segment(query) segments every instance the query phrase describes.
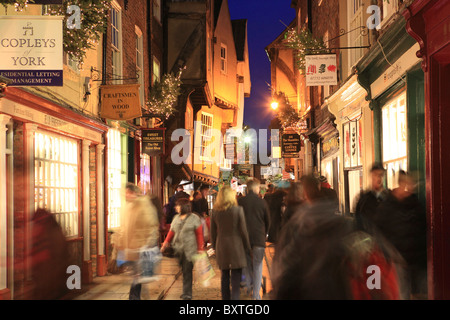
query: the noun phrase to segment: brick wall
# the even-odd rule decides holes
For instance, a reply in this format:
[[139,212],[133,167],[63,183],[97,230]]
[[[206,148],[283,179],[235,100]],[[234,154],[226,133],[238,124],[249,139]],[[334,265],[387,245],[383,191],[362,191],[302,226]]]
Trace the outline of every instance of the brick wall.
[[[146,72],[150,70],[150,63],[148,57],[148,39],[147,35],[148,31],[147,24],[147,0],[138,0],[128,1],[127,7],[125,7],[124,0],[117,0],[118,3],[122,9],[122,38],[123,72],[123,76],[125,79],[136,78],[136,47],[135,28],[136,26],[142,31],[143,35],[144,50],[143,55],[144,59],[145,93],[147,97],[150,78],[150,72]],[[107,50],[106,59],[107,73],[111,73],[112,57],[111,34],[111,27],[109,24],[107,35]],[[137,81],[132,79],[128,80],[124,80],[123,83],[128,84],[137,83]],[[111,17],[109,17],[109,23],[111,23]]]

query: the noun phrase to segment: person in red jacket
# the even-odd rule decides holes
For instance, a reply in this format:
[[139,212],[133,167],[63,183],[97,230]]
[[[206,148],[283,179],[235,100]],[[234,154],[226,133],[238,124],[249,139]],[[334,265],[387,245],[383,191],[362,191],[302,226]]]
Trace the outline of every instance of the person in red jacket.
[[171,243],[182,269],[183,279],[183,293],[181,297],[185,300],[192,300],[192,289],[194,256],[203,251],[204,246],[203,239],[203,232],[201,220],[198,216],[192,212],[192,205],[189,199],[183,199],[185,198],[177,200],[175,207],[177,213],[172,221],[170,230],[161,248],[162,253],[168,246]]

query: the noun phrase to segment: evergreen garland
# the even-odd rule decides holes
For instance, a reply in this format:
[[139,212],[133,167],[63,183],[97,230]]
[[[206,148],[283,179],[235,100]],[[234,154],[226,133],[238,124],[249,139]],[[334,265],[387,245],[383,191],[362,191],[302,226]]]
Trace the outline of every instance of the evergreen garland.
[[177,75],[172,74],[174,73],[165,74],[162,78],[160,82],[156,82],[151,89],[147,103],[149,113],[157,117],[161,117],[166,120],[176,111],[175,105],[181,92],[181,85],[182,83],[181,78],[182,70],[180,70]]
[[318,39],[314,38],[310,31],[305,27],[299,32],[294,28],[290,28],[285,34],[285,46],[289,48],[294,50],[294,54],[296,59],[298,69],[304,73],[305,71],[305,60],[307,55],[310,55],[327,53],[328,51],[322,39]]
[[[302,122],[297,111],[292,106],[288,99],[283,92],[279,92],[273,96],[278,101],[279,105],[277,112],[277,118],[282,129],[291,128],[299,128]],[[274,122],[270,124],[276,127],[277,123]]]

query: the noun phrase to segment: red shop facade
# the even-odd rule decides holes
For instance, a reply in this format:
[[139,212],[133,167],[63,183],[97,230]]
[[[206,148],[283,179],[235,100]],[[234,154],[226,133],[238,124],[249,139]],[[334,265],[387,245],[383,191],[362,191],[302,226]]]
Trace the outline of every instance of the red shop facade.
[[450,298],[450,167],[446,164],[450,163],[450,153],[447,149],[450,145],[450,9],[450,1],[444,0],[415,0],[403,14],[407,21],[406,30],[420,44],[420,49],[417,53],[418,57],[423,59],[422,68],[425,73],[425,118],[426,172],[426,187],[428,234],[428,284],[429,298],[438,300]]

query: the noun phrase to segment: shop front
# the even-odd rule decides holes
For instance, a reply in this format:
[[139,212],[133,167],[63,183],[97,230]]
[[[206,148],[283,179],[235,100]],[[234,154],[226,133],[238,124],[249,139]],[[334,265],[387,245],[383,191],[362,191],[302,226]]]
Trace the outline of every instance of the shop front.
[[336,118],[335,122],[339,133],[339,151],[338,156],[339,170],[339,180],[342,186],[339,191],[340,207],[340,211],[345,215],[350,215],[355,212],[356,203],[361,192],[369,186],[370,181],[368,175],[373,159],[373,144],[372,113],[367,102],[365,101],[366,91],[359,85],[356,75],[352,75],[332,96],[327,99],[330,111]]
[[335,190],[337,195],[339,194],[339,159],[338,155],[339,147],[339,134],[337,130],[333,127],[331,131],[322,137],[320,143],[320,156],[321,160],[320,165],[320,174],[327,178],[328,183],[330,184],[331,188]]
[[[428,280],[429,298],[438,300],[445,299],[450,299],[450,276],[448,272],[448,268],[450,261],[450,224],[449,207],[450,187],[448,182],[450,175],[449,167],[450,155],[448,151],[450,132],[450,92],[449,88],[450,78],[450,1],[416,0],[402,13],[407,21],[406,30],[418,43],[420,47],[417,51],[417,56],[422,58],[420,73],[424,72],[422,87],[426,91],[420,90],[416,93],[411,90],[407,95],[408,114],[415,105],[408,101],[425,100],[424,112],[420,115],[425,119],[425,138],[419,151],[425,158],[422,163],[426,163],[426,201],[428,230]],[[409,145],[413,145],[421,141],[409,136]],[[413,147],[410,152],[417,152]]]
[[103,207],[103,162],[104,134],[109,128],[98,120],[77,113],[38,96],[25,89],[8,88],[5,97],[0,100],[1,140],[6,141],[6,145],[0,145],[1,176],[4,183],[0,195],[7,201],[2,201],[1,220],[2,237],[7,241],[0,241],[2,248],[2,258],[7,257],[8,264],[1,271],[2,281],[0,290],[9,289],[12,298],[24,297],[27,289],[26,285],[30,278],[31,259],[29,255],[33,244],[31,237],[32,226],[31,221],[36,210],[42,208],[50,212],[61,227],[68,243],[71,263],[81,267],[84,282],[90,282],[95,274],[103,274],[105,266]]
[[416,191],[423,204],[425,200],[425,166],[423,154],[425,150],[424,120],[423,73],[420,69],[421,60],[415,55],[420,46],[407,34],[404,20],[398,18],[386,31],[380,38],[377,46],[374,46],[366,56],[358,62],[356,67],[358,71],[358,81],[367,92],[367,99],[373,112],[374,152],[374,161],[382,164],[386,170],[386,188],[391,189],[398,187],[398,175],[401,170],[409,173],[416,177],[418,187]]

